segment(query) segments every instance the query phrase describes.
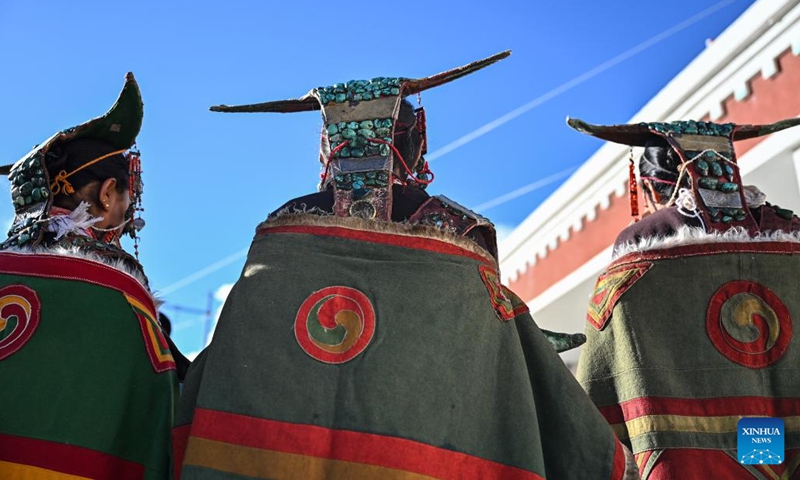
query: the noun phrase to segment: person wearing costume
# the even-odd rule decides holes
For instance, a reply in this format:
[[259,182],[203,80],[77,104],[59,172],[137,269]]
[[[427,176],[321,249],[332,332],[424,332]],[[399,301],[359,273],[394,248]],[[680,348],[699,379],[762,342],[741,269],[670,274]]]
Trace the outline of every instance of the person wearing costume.
[[323,110],[321,191],[286,203],[259,225],[242,273],[224,305],[212,342],[194,361],[187,375],[174,432],[176,478],[209,478],[397,479],[436,478],[515,479],[600,479],[637,477],[630,457],[532,319],[525,304],[500,282],[493,224],[444,196],[429,196],[423,188],[433,180],[424,158],[426,139],[424,110],[415,110],[403,99],[477,70],[508,56],[507,52],[424,79],[381,78],[317,88],[299,99],[235,107],[211,107],[221,112],[289,112]]
[[139,261],[120,248],[119,237],[124,232],[136,236],[144,221],[133,214],[141,208],[140,154],[133,147],[142,123],[143,104],[135,77],[128,72],[121,94],[107,114],[54,134],[13,165],[0,168],[10,181],[15,217],[7,239],[0,246],[0,412],[0,478],[164,479],[169,477],[170,433],[177,394],[175,363],[158,322],[155,304]]
[[[618,143],[646,148],[638,166],[647,198],[655,211],[618,234],[612,262],[599,277],[587,313],[587,339],[578,367],[578,379],[618,435],[632,449],[643,479],[772,478],[796,478],[800,473],[800,345],[794,334],[800,318],[800,298],[797,294],[797,272],[800,268],[799,219],[788,210],[766,203],[764,194],[755,187],[743,185],[733,146],[735,141],[761,136],[800,124],[799,118],[768,125],[741,125],[688,121],[598,127],[572,118],[567,123],[578,131]],[[763,447],[738,449],[737,424],[742,417],[781,417],[785,423],[785,452],[780,454]],[[636,198],[636,182],[631,164],[632,204]]]

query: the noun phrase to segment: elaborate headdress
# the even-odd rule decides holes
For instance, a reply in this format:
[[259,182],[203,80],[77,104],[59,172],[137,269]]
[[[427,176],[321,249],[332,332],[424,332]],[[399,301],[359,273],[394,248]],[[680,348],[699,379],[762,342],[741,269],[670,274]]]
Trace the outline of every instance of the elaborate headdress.
[[[682,179],[688,177],[697,208],[708,231],[723,231],[733,227],[743,227],[753,234],[758,231],[757,223],[747,208],[740,174],[733,145],[734,141],[749,139],[773,133],[800,124],[800,118],[789,119],[766,125],[736,125],[732,123],[718,124],[710,122],[688,121],[661,122],[606,126],[589,124],[580,120],[567,118],[568,125],[578,131],[609,141],[631,146],[645,146],[652,137],[664,138],[680,159],[678,186]],[[633,178],[631,191],[636,186]]]
[[[423,185],[430,182],[426,163],[408,165],[393,145],[401,102],[404,97],[441,85],[474,72],[509,56],[509,50],[476,62],[435,75],[420,79],[378,77],[371,80],[355,80],[329,87],[314,88],[302,98],[239,106],[217,105],[210,110],[217,112],[276,112],[283,113],[321,110],[325,128],[323,132],[323,150],[331,152],[324,160],[324,170],[321,189],[332,183],[334,194],[334,213],[339,216],[352,216],[390,221],[392,206],[391,189],[393,167],[396,161],[403,165],[411,180]],[[425,153],[424,111],[420,108],[416,110],[418,128],[422,137],[422,153]]]
[[[6,241],[0,244],[0,248],[39,244],[43,235],[55,194],[71,194],[73,190],[68,178],[80,170],[114,155],[124,153],[129,162],[131,173],[130,184],[131,206],[126,216],[125,232],[134,237],[143,224],[142,220],[133,221],[133,215],[141,206],[142,181],[140,176],[141,170],[138,151],[131,150],[141,127],[143,115],[143,104],[138,86],[130,71],[126,76],[124,86],[116,102],[106,114],[65,130],[57,132],[12,165],[0,167],[0,173],[7,174],[11,185],[11,195],[15,210],[15,217]],[[93,160],[70,172],[61,171],[51,180],[46,167],[55,158],[51,150],[54,145],[80,138],[95,138],[109,143],[116,151]]]

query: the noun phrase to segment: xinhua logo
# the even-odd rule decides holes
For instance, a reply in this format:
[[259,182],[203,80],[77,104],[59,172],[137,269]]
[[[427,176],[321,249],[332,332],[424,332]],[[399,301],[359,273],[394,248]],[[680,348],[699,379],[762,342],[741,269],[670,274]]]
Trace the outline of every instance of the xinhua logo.
[[741,418],[738,423],[738,449],[737,454],[741,464],[781,464],[784,460],[784,421],[779,418]]

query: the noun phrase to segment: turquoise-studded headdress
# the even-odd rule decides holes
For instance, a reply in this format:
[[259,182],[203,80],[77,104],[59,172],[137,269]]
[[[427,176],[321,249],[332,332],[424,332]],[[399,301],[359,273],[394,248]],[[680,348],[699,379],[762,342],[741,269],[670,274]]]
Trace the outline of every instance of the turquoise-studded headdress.
[[[327,87],[314,88],[302,98],[239,106],[217,105],[210,110],[218,112],[276,112],[283,113],[321,110],[325,127],[322,142],[331,155],[325,161],[322,188],[329,182],[334,188],[334,213],[339,216],[350,216],[390,221],[392,208],[391,187],[394,161],[400,161],[393,143],[401,101],[405,97],[446,83],[474,72],[509,56],[509,50],[452,70],[421,79],[377,77],[371,80],[355,80]],[[424,137],[424,124],[418,112],[417,121]],[[416,178],[419,183],[427,182],[424,173]],[[409,175],[416,165],[406,165]],[[423,155],[425,142],[423,137]]]
[[800,125],[800,118],[789,119],[766,125],[737,125],[732,123],[718,124],[710,122],[688,121],[661,122],[606,126],[589,124],[578,119],[567,118],[568,125],[576,130],[611,142],[642,147],[655,136],[665,139],[681,160],[680,174],[690,179],[691,189],[707,231],[723,231],[735,226],[743,227],[753,234],[758,231],[757,223],[747,208],[733,142],[762,136],[795,126]]
[[[53,191],[60,191],[61,185],[49,177],[46,165],[55,156],[50,151],[54,145],[76,139],[89,137],[105,141],[120,151],[132,148],[141,127],[143,115],[143,104],[138,86],[132,73],[128,72],[124,86],[116,102],[106,114],[71,128],[56,133],[40,144],[14,164],[0,168],[0,173],[7,174],[11,185],[11,195],[15,210],[15,217],[6,241],[0,244],[0,248],[7,248],[13,246],[33,246],[41,241],[53,202]],[[141,181],[136,172],[132,171],[131,184],[131,208],[135,208],[139,205],[141,189]],[[128,156],[132,170],[139,170],[138,152],[132,152]],[[134,222],[129,222],[126,231],[134,235]],[[129,210],[128,214],[131,220],[133,212]]]

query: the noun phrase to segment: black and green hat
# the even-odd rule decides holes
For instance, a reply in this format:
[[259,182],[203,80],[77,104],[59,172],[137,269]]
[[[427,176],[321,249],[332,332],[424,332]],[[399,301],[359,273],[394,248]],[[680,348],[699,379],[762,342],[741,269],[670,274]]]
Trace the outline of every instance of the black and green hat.
[[54,195],[52,188],[57,190],[61,185],[54,186],[46,168],[48,162],[54,160],[54,154],[50,152],[54,145],[81,138],[93,138],[105,141],[117,149],[126,150],[133,146],[142,124],[143,114],[143,104],[140,92],[133,74],[129,72],[126,76],[123,88],[116,102],[106,114],[71,128],[57,132],[40,144],[14,164],[0,167],[0,173],[8,175],[11,186],[11,196],[15,211],[15,217],[6,241],[2,243],[2,248],[26,245],[35,245],[40,242],[44,231],[43,225],[47,222]]
[[800,118],[793,118],[766,125],[738,125],[731,123],[720,124],[693,120],[615,125],[593,125],[578,119],[567,118],[568,125],[576,130],[612,142],[632,146],[644,147],[652,138],[663,138],[678,155],[682,163],[681,172],[690,179],[690,185],[707,230],[712,231],[723,231],[736,226],[746,228],[751,234],[758,231],[757,223],[747,208],[742,181],[736,158],[733,142],[754,138],[783,130],[800,124]]
[[[328,87],[317,87],[301,98],[238,106],[219,105],[210,108],[216,112],[274,112],[285,113],[321,110],[324,123],[323,150],[332,152],[324,161],[325,172],[320,186],[323,190],[330,182],[334,190],[334,213],[338,216],[352,216],[390,221],[392,200],[391,195],[392,172],[395,161],[405,161],[397,157],[393,143],[402,98],[449,82],[472,73],[509,56],[511,51],[505,51],[479,61],[435,75],[419,79],[399,77],[380,77],[369,80],[353,80]],[[420,171],[417,165],[406,165],[407,172]],[[419,174],[415,180],[420,183],[428,182]],[[417,124],[424,123],[420,121],[421,112],[417,112]],[[425,141],[423,137],[423,154]]]

